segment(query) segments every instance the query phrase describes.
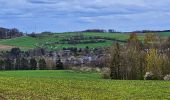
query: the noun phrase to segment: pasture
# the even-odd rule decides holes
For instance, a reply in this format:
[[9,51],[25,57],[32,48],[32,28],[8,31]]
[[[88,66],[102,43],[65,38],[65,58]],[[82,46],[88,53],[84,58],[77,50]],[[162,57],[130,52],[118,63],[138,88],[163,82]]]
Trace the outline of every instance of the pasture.
[[[110,40],[106,40],[106,41],[102,43],[98,42],[94,43],[84,43],[70,44],[64,43],[66,44],[58,43],[57,45],[56,42],[60,42],[63,39],[68,39],[75,36],[83,35],[85,37],[92,37],[107,38],[121,40],[126,41],[129,37],[129,33],[97,33],[93,32],[77,33],[72,32],[70,33],[59,33],[48,35],[49,34],[44,34],[37,38],[26,36],[16,38],[12,39],[4,39],[0,40],[0,45],[6,46],[19,47],[23,50],[26,50],[35,48],[41,46],[43,46],[48,49],[53,49],[53,50],[73,47],[80,48],[84,48],[88,46],[90,48],[103,47],[107,47],[112,45],[114,41]],[[156,33],[158,34],[166,37],[170,36],[170,33],[168,32],[159,32],[161,33]],[[144,38],[144,34],[138,34],[138,38],[141,40],[145,39]],[[47,45],[45,45],[49,43],[55,43],[55,44]],[[3,49],[5,49],[4,47]],[[8,49],[7,47],[6,49]]]
[[104,100],[125,99],[135,100],[142,99],[144,100],[149,99],[154,99],[152,100],[159,99],[170,99],[170,82],[166,81],[159,81],[127,80],[129,81],[123,80],[107,80],[101,79],[101,77],[99,73],[84,72],[66,71],[49,71],[45,70],[43,71],[1,71],[0,74],[0,98],[1,100],[10,99],[29,100],[27,99],[36,100],[52,100],[56,99],[61,100]]
[[[85,37],[94,37],[107,38],[123,40],[127,40],[129,38],[129,34],[117,33],[61,33],[63,34],[58,33],[58,34],[47,35],[43,35],[37,38],[25,36],[12,39],[0,40],[0,45],[12,46],[16,47],[20,47],[22,49],[26,49],[24,50],[35,48],[35,47],[44,45],[51,42],[58,42],[63,39],[67,39],[81,34],[82,35]],[[114,43],[112,42],[114,41],[108,40],[102,43],[91,43],[85,44],[87,43],[75,44],[61,44],[49,45],[45,46],[46,48],[51,49],[58,49],[67,48],[71,47],[84,48],[88,46],[89,48],[100,47],[105,47],[110,46]],[[143,36],[139,36],[140,39]]]
[[170,32],[160,32],[159,35],[164,36],[168,36],[166,37],[170,36]]

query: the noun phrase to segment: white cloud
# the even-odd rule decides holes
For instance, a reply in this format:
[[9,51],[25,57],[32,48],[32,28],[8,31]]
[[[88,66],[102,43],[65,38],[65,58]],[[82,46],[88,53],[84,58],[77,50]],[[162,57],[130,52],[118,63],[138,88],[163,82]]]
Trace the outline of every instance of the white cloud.
[[[60,23],[65,27],[63,23],[66,21],[74,26],[78,25],[77,24],[86,26],[85,24],[89,23],[93,26],[100,26],[98,25],[107,26],[114,26],[118,25],[120,29],[122,28],[126,28],[125,23],[130,25],[129,26],[130,26],[134,27],[138,25],[146,25],[147,27],[148,23],[151,26],[153,22],[153,26],[159,27],[158,25],[159,23],[164,24],[169,24],[167,23],[170,16],[169,11],[170,13],[170,6],[169,8],[170,1],[168,0],[15,0],[11,1],[7,0],[0,0],[0,16],[1,20],[2,18],[6,21],[8,21],[8,19],[6,18],[15,19],[13,20],[23,18],[27,19],[28,18],[32,20],[32,21],[44,19],[49,19],[47,20],[43,20],[47,22],[48,24],[48,20],[52,20],[57,19],[58,23]],[[135,25],[131,25],[132,23]],[[68,19],[70,20],[65,20]]]

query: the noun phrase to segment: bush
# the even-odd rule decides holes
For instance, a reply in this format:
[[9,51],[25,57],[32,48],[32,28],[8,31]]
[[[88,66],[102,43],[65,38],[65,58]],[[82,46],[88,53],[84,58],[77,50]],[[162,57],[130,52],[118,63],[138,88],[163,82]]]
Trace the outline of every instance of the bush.
[[101,73],[103,79],[110,79],[111,78],[110,75],[111,72],[109,68],[105,67],[106,68],[102,68]]
[[95,72],[101,72],[101,69],[99,68],[93,68],[92,70]]
[[88,67],[72,67],[71,70],[73,70],[81,72],[92,72],[93,71],[92,68]]
[[60,59],[57,61],[56,62],[56,69],[59,70],[64,70],[63,64]]
[[146,72],[145,77],[144,75],[144,80],[153,80],[154,78],[154,76],[152,72]]
[[47,69],[46,66],[46,61],[44,59],[40,59],[39,62],[39,69],[42,70],[46,70]]
[[92,70],[92,68],[88,67],[82,67],[81,66],[80,71],[85,72],[91,72]]
[[36,70],[37,68],[37,63],[36,59],[32,58],[30,60],[30,64],[29,62],[30,66],[31,71],[32,70]]
[[72,70],[80,72],[94,72],[101,73],[101,69],[100,68],[96,68],[84,67],[71,67],[70,70]]
[[170,81],[170,75],[166,75],[164,78],[165,79],[163,80]]

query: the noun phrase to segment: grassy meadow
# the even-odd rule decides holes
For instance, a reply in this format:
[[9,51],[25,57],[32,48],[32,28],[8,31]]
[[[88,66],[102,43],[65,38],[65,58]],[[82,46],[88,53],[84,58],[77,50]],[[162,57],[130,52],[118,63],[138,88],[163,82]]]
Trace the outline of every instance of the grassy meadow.
[[[0,45],[19,47],[24,50],[26,50],[34,48],[38,46],[43,45],[47,43],[53,42],[57,42],[63,39],[69,38],[75,36],[80,35],[80,34],[86,37],[96,37],[111,38],[121,40],[126,40],[128,39],[130,34],[128,33],[99,33],[88,32],[84,33],[58,33],[50,35],[42,35],[41,37],[37,38],[30,37],[26,36],[21,37],[12,39],[8,39],[4,40],[5,39],[0,40]],[[73,47],[81,48],[85,48],[87,45],[89,48],[102,47],[107,47],[112,45],[114,41],[108,40],[106,42],[102,43],[96,43],[80,44],[73,44],[75,45],[67,44],[58,44],[52,45],[52,48],[49,44],[49,46],[45,46],[49,49],[59,49]],[[170,36],[170,33],[168,32],[162,32],[160,33],[156,33],[158,34],[166,37]],[[141,40],[145,39],[144,38],[144,34],[138,34],[138,38]]]
[[164,36],[170,36],[170,32],[162,32],[158,33],[159,35]]
[[130,80],[126,81],[116,80],[107,80],[101,79],[101,78],[100,74],[96,73],[86,72],[64,71],[48,71],[44,70],[46,71],[1,71],[0,74],[0,98],[1,100],[5,99],[32,100],[52,100],[56,99],[61,100],[105,100],[126,99],[134,100],[143,99],[143,100],[150,99],[155,100],[166,99],[170,99],[170,82],[166,81],[150,81]]
[[[73,36],[80,35],[80,33],[58,33],[59,34],[47,35],[43,35],[41,36],[42,37],[36,38],[25,36],[17,38],[4,40],[5,39],[1,40],[0,41],[0,45],[4,45],[20,47],[23,49],[29,49],[34,48],[39,45],[51,42],[58,42],[60,40],[72,37]],[[103,43],[97,43],[81,44],[77,44],[73,45],[67,44],[56,44],[54,49],[61,49],[65,47],[66,48],[70,47],[85,48],[87,45],[90,48],[107,46],[111,46],[113,43],[113,41],[109,41],[109,40]],[[81,33],[82,34],[86,37],[91,37],[89,36],[93,37],[95,36],[99,37],[114,38],[112,39],[127,40],[129,38],[129,34],[117,33]],[[142,38],[142,36],[139,36],[139,38]],[[47,47],[50,48],[50,46]]]

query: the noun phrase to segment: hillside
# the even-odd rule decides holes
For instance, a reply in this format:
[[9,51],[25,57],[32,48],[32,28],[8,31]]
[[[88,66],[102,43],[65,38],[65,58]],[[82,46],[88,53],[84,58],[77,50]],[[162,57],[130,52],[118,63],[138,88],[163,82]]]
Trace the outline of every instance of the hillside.
[[[103,46],[108,46],[113,45],[111,44],[115,41],[114,39],[122,41],[126,41],[129,37],[129,34],[117,33],[63,33],[61,34],[56,34],[46,35],[48,34],[37,36],[39,37],[33,37],[25,36],[12,39],[1,40],[0,43],[0,45],[15,46],[20,47],[25,49],[29,49],[34,48],[37,46],[44,46],[49,49],[59,49],[73,47],[83,48],[87,47],[87,46],[91,48]],[[82,38],[83,36],[84,40],[83,41],[82,39],[80,44],[80,40],[78,40],[79,42],[77,43],[66,43],[69,41],[64,41],[64,44],[62,40],[67,40],[71,39],[71,38],[75,40],[74,37]],[[100,40],[105,40],[103,41],[99,41]],[[140,38],[142,38],[141,36]],[[97,39],[98,41],[96,41]]]
[[[110,46],[114,43],[113,42],[117,41],[121,43],[121,42],[125,42],[129,37],[129,33],[101,33],[89,32],[86,32],[82,33],[63,33],[49,34],[45,34],[39,35],[36,37],[24,36],[16,38],[10,39],[4,39],[0,40],[0,46],[10,46],[19,47],[25,50],[30,49],[37,47],[44,47],[50,49],[58,49],[67,48],[71,47],[84,48],[88,46],[90,48],[101,47],[105,47]],[[156,33],[158,34],[165,37],[170,36],[170,33],[168,32],[159,32],[161,33]],[[141,40],[143,40],[144,36],[144,34],[140,34],[142,33],[138,34],[138,38]],[[68,40],[69,40],[73,43],[68,42]],[[100,40],[104,40],[105,41],[100,41]],[[75,40],[73,41],[70,40]],[[78,37],[78,41],[77,39]]]
[[162,36],[170,36],[170,32],[159,32],[158,34]]

